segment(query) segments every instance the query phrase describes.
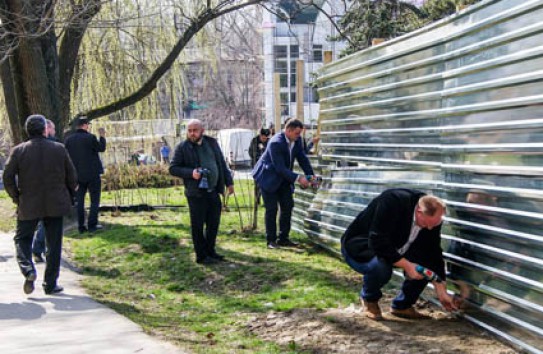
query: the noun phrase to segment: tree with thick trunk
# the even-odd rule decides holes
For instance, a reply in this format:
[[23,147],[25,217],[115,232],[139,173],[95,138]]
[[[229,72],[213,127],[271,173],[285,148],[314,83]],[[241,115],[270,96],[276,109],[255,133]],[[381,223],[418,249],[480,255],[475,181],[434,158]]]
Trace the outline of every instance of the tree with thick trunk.
[[[0,0],[0,48],[1,54],[0,75],[11,129],[13,143],[25,140],[24,121],[29,114],[40,113],[54,121],[57,126],[57,131],[61,133],[74,117],[85,114],[91,120],[113,113],[130,106],[146,97],[156,88],[159,81],[168,71],[193,37],[203,29],[206,24],[221,16],[248,6],[268,2],[264,0],[231,0],[185,1],[184,5],[191,4],[191,16],[185,16],[186,25],[180,32],[177,42],[159,65],[153,71],[140,87],[127,95],[103,106],[74,114],[70,111],[72,84],[79,52],[82,42],[91,22],[104,6],[104,0]],[[60,11],[63,18],[56,17]]]

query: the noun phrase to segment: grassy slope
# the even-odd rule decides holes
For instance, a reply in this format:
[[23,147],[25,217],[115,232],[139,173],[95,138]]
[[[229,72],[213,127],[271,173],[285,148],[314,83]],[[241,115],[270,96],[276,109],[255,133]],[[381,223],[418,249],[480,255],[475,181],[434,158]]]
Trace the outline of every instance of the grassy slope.
[[93,235],[72,235],[66,238],[66,243],[76,263],[88,275],[84,284],[95,298],[142,325],[148,331],[162,336],[192,351],[200,353],[224,353],[241,352],[276,353],[288,351],[288,348],[280,348],[274,343],[264,342],[248,333],[246,326],[253,315],[271,310],[286,311],[296,308],[314,308],[321,309],[346,305],[357,300],[358,277],[338,260],[306,243],[299,249],[267,250],[262,233],[243,235],[230,231],[240,229],[238,213],[232,212],[223,214],[217,250],[226,256],[231,262],[205,267],[195,263],[190,236],[188,210],[132,214],[126,213],[116,217],[105,215],[100,219],[108,225],[107,231]]

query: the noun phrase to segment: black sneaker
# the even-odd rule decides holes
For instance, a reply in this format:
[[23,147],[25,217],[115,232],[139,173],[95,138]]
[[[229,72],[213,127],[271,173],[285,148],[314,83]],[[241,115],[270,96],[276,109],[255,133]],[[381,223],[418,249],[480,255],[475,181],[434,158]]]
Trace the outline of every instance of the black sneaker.
[[299,244],[292,241],[288,239],[286,240],[280,240],[276,243],[281,246],[292,247],[298,247]]
[[35,289],[34,285],[34,281],[35,281],[37,277],[36,273],[32,271],[33,272],[29,272],[25,278],[25,281],[23,286],[23,290],[25,294],[31,294],[34,290]]
[[278,249],[281,247],[275,242],[268,242],[267,244],[267,248],[272,249]]
[[43,263],[45,262],[45,258],[44,258],[42,253],[33,253],[33,259],[35,263]]
[[44,288],[44,290],[45,294],[50,295],[58,294],[59,293],[63,292],[64,288],[62,286],[56,285],[55,287],[51,288]]

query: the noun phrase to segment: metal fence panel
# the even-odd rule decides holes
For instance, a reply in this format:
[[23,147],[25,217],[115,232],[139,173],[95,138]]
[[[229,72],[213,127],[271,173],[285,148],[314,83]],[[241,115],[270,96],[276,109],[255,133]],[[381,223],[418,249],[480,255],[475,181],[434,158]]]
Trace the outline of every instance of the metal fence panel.
[[448,212],[443,229],[443,247],[451,282],[467,295],[472,308],[465,317],[529,352],[543,352],[543,24],[543,1],[502,0],[482,2],[436,24],[350,56],[324,67],[319,77],[321,143],[314,161],[325,180],[319,192],[297,190],[293,228],[304,232],[319,244],[337,252],[341,235],[352,220],[377,194],[390,187],[415,188],[441,196],[448,203]]

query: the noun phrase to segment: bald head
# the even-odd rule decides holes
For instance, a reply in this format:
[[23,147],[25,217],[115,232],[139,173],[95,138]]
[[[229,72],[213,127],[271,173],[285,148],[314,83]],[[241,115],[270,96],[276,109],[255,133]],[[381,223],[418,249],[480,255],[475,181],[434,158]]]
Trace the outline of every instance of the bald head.
[[201,121],[197,119],[190,119],[187,123],[187,139],[193,143],[198,143],[202,138],[204,131],[203,125]]

